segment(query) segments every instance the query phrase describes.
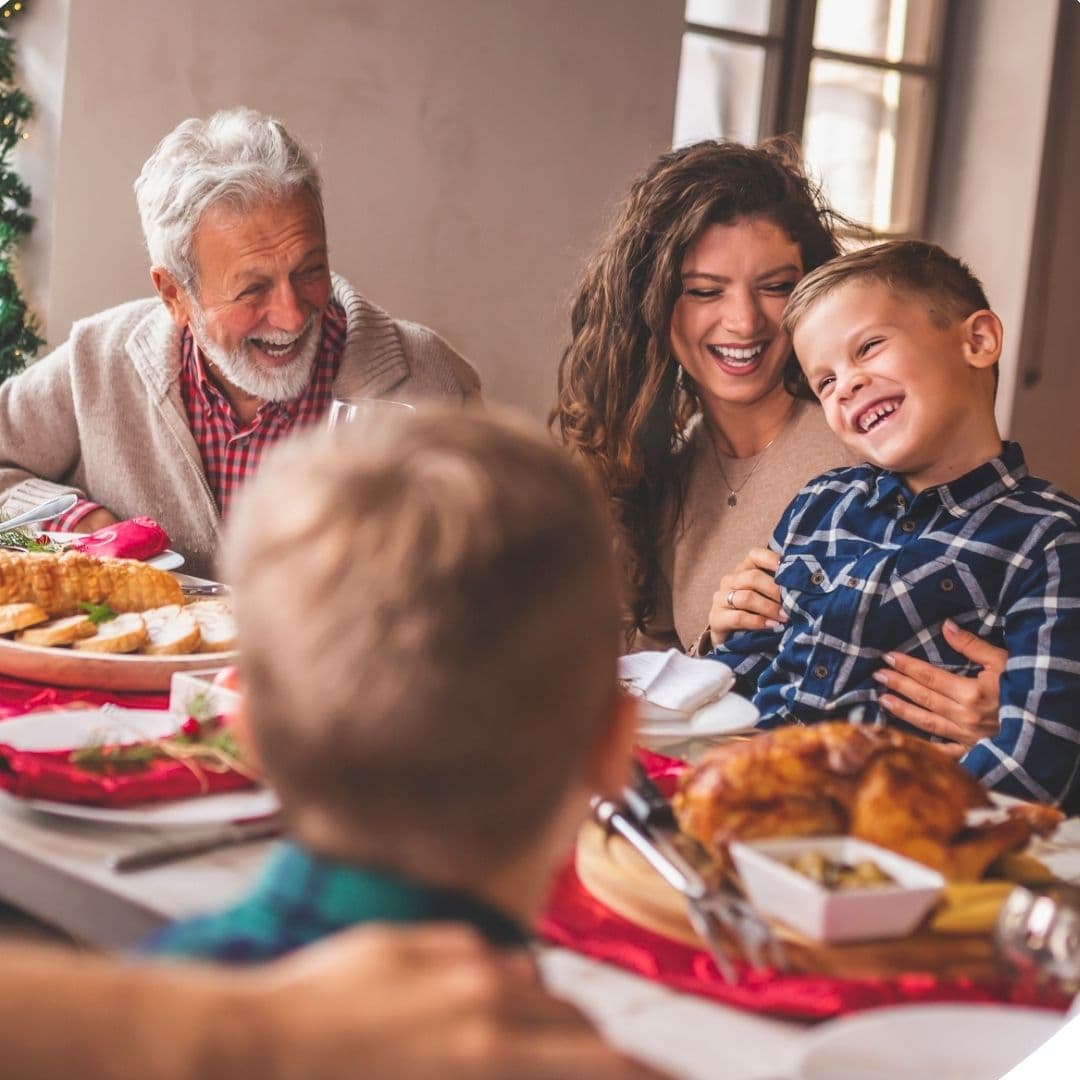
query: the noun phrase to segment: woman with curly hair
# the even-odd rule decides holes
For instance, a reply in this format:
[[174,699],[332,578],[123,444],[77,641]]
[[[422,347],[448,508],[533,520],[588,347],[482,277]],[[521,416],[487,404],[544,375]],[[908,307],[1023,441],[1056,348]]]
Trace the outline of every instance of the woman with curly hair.
[[[805,385],[780,321],[789,294],[800,277],[839,253],[838,228],[852,225],[830,208],[804,171],[794,142],[779,138],[755,147],[720,141],[703,141],[662,155],[633,183],[605,239],[586,267],[571,311],[572,340],[560,364],[558,398],[552,417],[566,443],[585,461],[610,499],[625,577],[627,643],[633,648],[681,648],[705,652],[733,630],[781,625],[780,593],[772,577],[777,557],[765,547],[787,504],[805,482],[826,469],[852,462]],[[903,657],[903,669],[884,673],[896,715],[947,737],[972,741],[997,724],[996,664],[1004,663],[1000,649],[959,639],[951,643],[988,667],[981,682],[941,673]]]

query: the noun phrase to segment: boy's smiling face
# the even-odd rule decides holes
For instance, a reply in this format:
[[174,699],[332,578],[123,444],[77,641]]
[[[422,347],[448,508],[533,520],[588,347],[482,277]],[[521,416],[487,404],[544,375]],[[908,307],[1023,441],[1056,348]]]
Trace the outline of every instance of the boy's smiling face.
[[929,301],[917,295],[894,292],[878,282],[854,280],[840,285],[809,308],[793,332],[794,348],[811,387],[821,401],[829,425],[850,449],[873,464],[900,473],[914,492],[955,479],[1000,453],[1001,443],[993,413],[994,367],[1001,348],[1001,324],[995,315],[985,309],[941,328],[929,318]]

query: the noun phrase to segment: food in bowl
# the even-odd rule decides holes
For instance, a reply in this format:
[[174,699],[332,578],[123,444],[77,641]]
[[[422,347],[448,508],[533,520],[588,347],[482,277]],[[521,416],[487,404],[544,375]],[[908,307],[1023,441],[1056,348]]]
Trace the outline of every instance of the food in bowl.
[[840,891],[896,885],[896,880],[873,860],[868,858],[861,858],[853,862],[849,862],[831,858],[817,848],[811,848],[796,855],[788,863],[794,870],[830,891]]
[[[945,881],[942,875],[919,863],[882,848],[845,836],[766,840],[731,844],[731,855],[746,894],[759,911],[786,924],[806,936],[826,944],[903,937],[915,931],[943,894]],[[842,865],[871,864],[891,880],[877,883],[872,887],[832,888],[801,873],[792,865],[810,852],[831,863]]]

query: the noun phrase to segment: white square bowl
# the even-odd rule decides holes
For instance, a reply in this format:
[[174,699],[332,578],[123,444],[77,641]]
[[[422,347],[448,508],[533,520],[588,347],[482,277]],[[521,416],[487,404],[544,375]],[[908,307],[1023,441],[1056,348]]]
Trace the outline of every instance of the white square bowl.
[[[846,836],[820,836],[731,843],[730,852],[749,900],[760,912],[774,917],[816,941],[834,943],[903,937],[912,932],[940,897],[946,884],[941,874],[921,864],[879,846]],[[898,884],[858,889],[830,890],[786,864],[806,851],[817,851],[829,860],[850,864],[869,858]]]
[[196,701],[213,715],[232,714],[240,707],[241,698],[238,692],[216,684],[213,679],[221,673],[219,668],[185,672],[177,672],[172,675],[170,686],[169,711],[180,716],[189,716]]

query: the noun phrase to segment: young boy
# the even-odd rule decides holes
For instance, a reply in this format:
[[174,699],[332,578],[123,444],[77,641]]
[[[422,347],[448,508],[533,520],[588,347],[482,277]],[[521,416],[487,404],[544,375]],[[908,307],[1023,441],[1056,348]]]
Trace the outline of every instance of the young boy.
[[771,541],[781,558],[776,576],[788,620],[779,631],[734,633],[712,653],[757,687],[753,697],[767,727],[790,721],[805,723],[860,712],[867,723],[879,719],[879,686],[874,677],[888,651],[905,653],[966,674],[972,666],[945,642],[941,625],[947,619],[1008,650],[1009,662],[1001,678],[1000,733],[977,744],[960,760],[990,788],[1080,811],[1080,505],[1047,482],[1029,476],[1020,447],[1001,441],[993,413],[1002,328],[978,282],[965,265],[931,244],[905,241],[883,244],[836,259],[804,277],[793,293],[783,319],[810,388],[819,398],[831,429],[869,464],[830,471],[807,484],[787,509]]
[[593,791],[615,791],[624,781],[635,729],[632,707],[616,688],[619,615],[608,526],[596,498],[575,464],[542,433],[514,420],[458,410],[424,413],[377,428],[290,445],[261,472],[235,522],[227,546],[227,575],[234,585],[251,740],[268,780],[280,795],[290,839],[272,856],[254,892],[230,910],[168,927],[150,948],[242,962],[265,959],[356,922],[452,920],[471,922],[493,943],[521,944],[555,867],[570,846]]

